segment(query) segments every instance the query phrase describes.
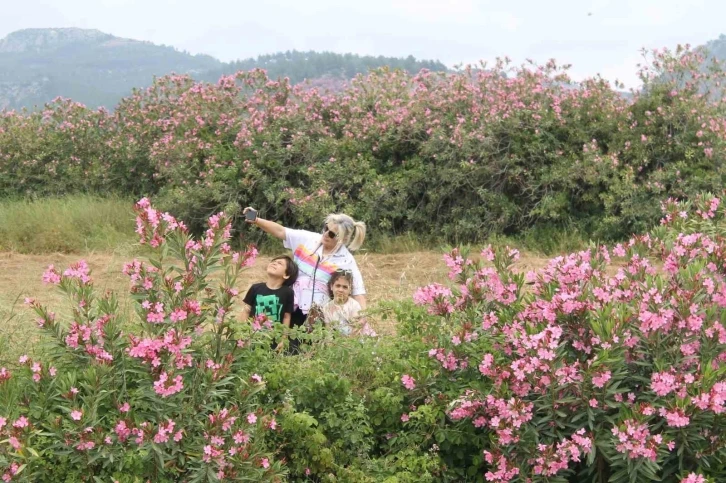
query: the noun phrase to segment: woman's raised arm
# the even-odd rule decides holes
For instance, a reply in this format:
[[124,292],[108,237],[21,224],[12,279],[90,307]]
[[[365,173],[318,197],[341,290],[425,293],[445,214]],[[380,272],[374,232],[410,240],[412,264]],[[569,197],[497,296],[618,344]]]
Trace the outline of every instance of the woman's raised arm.
[[268,220],[257,218],[253,223],[259,227],[264,231],[269,234],[278,239],[283,240],[285,239],[285,227],[275,222]]
[[[285,227],[273,221],[263,219],[258,217],[254,220],[246,220],[248,224],[253,224],[257,226],[267,233],[278,239],[283,240],[285,239]],[[253,208],[248,207],[243,210],[243,214],[244,213]]]

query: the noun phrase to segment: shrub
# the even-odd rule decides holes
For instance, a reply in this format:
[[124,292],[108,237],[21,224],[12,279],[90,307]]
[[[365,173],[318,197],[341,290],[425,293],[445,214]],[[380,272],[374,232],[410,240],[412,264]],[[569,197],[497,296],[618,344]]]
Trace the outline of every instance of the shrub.
[[720,482],[725,476],[723,441],[726,385],[724,359],[726,353],[724,257],[726,245],[720,234],[725,213],[719,199],[709,195],[691,204],[667,203],[663,228],[608,249],[603,246],[552,259],[546,269],[526,274],[513,273],[511,265],[518,255],[516,250],[484,250],[477,262],[456,250],[445,257],[456,284],[451,289],[437,284],[420,289],[414,298],[429,312],[427,325],[440,327],[440,333],[428,353],[438,373],[426,374],[414,366],[401,382],[409,389],[404,405],[426,398],[413,412],[407,412],[405,425],[420,424],[428,412],[446,403],[447,422],[433,431],[466,425],[478,436],[469,443],[471,455],[484,454],[478,462],[487,481],[706,481],[701,474]]
[[206,218],[223,209],[238,228],[240,207],[251,205],[285,225],[316,226],[325,214],[341,210],[367,222],[373,235],[413,234],[421,241],[444,239],[455,244],[483,241],[493,235],[527,235],[547,241],[547,233],[564,228],[580,237],[617,241],[647,230],[659,219],[659,204],[669,196],[689,198],[702,191],[716,191],[724,183],[724,105],[707,92],[724,79],[721,68],[707,64],[702,52],[679,47],[676,51],[652,51],[641,74],[645,88],[627,100],[600,77],[573,84],[565,68],[556,64],[512,66],[506,58],[490,66],[474,66],[452,73],[422,71],[415,75],[383,69],[357,78],[341,92],[325,93],[266,77],[263,71],[241,72],[221,78],[217,84],[197,83],[185,76],[167,76],[122,100],[113,113],[90,110],[70,101],[56,100],[40,112],[23,113],[7,112],[0,116],[0,196],[32,196],[81,192],[149,195],[188,223],[192,233],[202,233]]
[[137,318],[120,321],[114,294],[96,295],[86,264],[78,263],[62,273],[50,266],[43,277],[67,293],[72,311],[67,322],[30,298],[28,302],[53,345],[35,360],[23,356],[18,367],[0,369],[0,473],[9,481],[92,481],[96,479],[172,481],[308,480],[326,482],[490,481],[511,482],[619,481],[712,482],[726,478],[724,431],[726,408],[726,285],[724,224],[726,209],[720,198],[706,194],[689,201],[666,201],[662,226],[614,247],[596,246],[551,260],[546,268],[527,274],[512,271],[518,252],[508,247],[485,248],[477,258],[456,248],[444,257],[453,284],[424,286],[415,293],[413,303],[383,308],[399,318],[397,337],[339,338],[322,326],[298,335],[309,342],[301,355],[282,357],[268,351],[273,332],[260,320],[239,324],[232,315],[237,273],[254,258],[255,250],[234,254],[229,246],[230,219],[222,214],[211,217],[201,240],[191,236],[183,223],[152,208],[145,199],[137,204],[137,228],[152,257],[127,264]]
[[[269,335],[252,332],[251,325],[236,326],[230,314],[237,275],[242,268],[252,263],[256,252],[232,253],[228,244],[231,226],[224,213],[211,217],[203,239],[191,238],[185,225],[166,213],[157,212],[145,199],[136,204],[138,233],[153,252],[148,262],[134,261],[124,266],[136,304],[137,322],[118,320],[118,305],[112,293],[97,295],[87,265],[82,261],[61,272],[51,265],[43,276],[45,281],[57,285],[67,296],[72,309],[68,323],[30,298],[26,302],[37,312],[39,324],[55,344],[41,360],[20,357],[20,367],[11,373],[3,367],[0,379],[0,431],[5,442],[0,449],[0,470],[5,481],[103,481],[137,482],[150,477],[153,481],[280,481],[285,473],[282,463],[266,450],[265,439],[278,427],[274,415],[261,406],[258,395],[265,383],[254,371],[258,359],[268,351],[254,349],[269,344]],[[212,280],[211,274],[220,270],[222,276]]]

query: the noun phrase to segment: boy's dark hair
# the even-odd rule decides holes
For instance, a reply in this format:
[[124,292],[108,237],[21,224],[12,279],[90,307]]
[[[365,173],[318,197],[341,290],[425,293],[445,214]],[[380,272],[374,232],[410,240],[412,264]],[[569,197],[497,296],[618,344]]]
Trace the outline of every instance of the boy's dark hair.
[[352,271],[347,270],[337,269],[331,276],[329,280],[327,285],[328,287],[329,297],[332,298],[334,297],[333,290],[333,286],[337,280],[341,278],[345,278],[348,282],[352,291],[353,286],[353,282]]
[[270,261],[282,260],[286,260],[286,266],[285,275],[289,277],[283,281],[283,286],[292,286],[297,279],[299,270],[298,267],[290,256],[286,255],[282,255],[274,258]]

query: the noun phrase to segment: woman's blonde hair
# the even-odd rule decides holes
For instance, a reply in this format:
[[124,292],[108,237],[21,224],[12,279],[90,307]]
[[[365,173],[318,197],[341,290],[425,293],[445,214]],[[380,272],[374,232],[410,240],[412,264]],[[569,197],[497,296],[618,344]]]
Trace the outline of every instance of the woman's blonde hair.
[[325,221],[325,225],[334,224],[338,226],[338,239],[351,251],[358,250],[362,245],[365,239],[366,231],[366,226],[364,222],[357,221],[345,214],[331,214],[326,217]]

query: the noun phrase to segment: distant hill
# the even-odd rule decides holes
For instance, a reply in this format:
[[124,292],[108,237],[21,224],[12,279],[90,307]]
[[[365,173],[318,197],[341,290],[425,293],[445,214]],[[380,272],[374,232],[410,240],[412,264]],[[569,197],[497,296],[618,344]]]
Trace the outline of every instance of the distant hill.
[[93,107],[102,106],[113,107],[121,97],[129,94],[133,87],[149,86],[154,76],[174,72],[198,75],[221,67],[222,63],[210,56],[204,55],[193,56],[167,46],[159,46],[152,43],[120,38],[94,30],[68,29],[32,29],[17,31],[0,40],[0,108],[17,108],[43,104],[58,96],[68,97]]
[[414,72],[425,68],[436,71],[446,70],[446,66],[437,61],[418,61],[412,57],[402,58],[363,56],[325,52],[286,52],[227,63],[222,62],[208,55],[192,55],[167,46],[118,37],[95,30],[72,28],[29,29],[13,32],[0,41],[0,109],[18,109],[24,107],[40,106],[58,96],[70,98],[89,106],[113,108],[121,98],[131,93],[132,89],[149,86],[154,78],[174,72],[188,74],[198,80],[214,82],[222,75],[258,67],[266,69],[270,78],[289,77],[294,84],[309,78],[315,84],[334,88],[357,74],[385,65]]
[[315,79],[326,76],[334,78],[350,79],[361,73],[366,73],[370,70],[386,66],[405,70],[411,72],[417,72],[424,68],[433,71],[444,71],[448,68],[439,61],[420,61],[411,56],[403,58],[376,56],[361,56],[354,54],[340,54],[329,52],[313,52],[287,51],[287,52],[261,56],[233,62],[227,64],[220,70],[218,74],[227,74],[243,70],[250,70],[256,68],[266,69],[270,78],[289,77],[292,83],[298,83],[308,79]]
[[726,61],[726,35],[721,34],[717,39],[713,39],[700,48],[705,48],[709,55],[716,58],[720,61]]

